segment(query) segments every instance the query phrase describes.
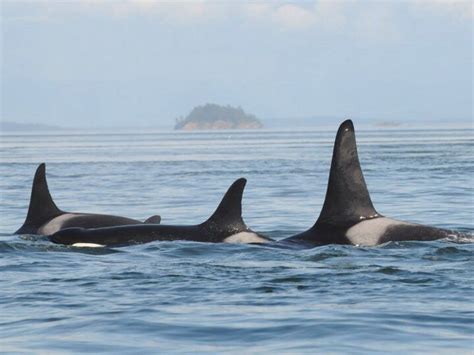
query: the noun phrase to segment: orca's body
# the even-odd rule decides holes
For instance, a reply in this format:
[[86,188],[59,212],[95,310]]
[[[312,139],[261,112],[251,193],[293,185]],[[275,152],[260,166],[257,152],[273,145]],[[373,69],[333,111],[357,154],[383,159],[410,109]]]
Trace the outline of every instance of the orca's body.
[[182,240],[204,242],[255,243],[265,243],[272,240],[259,235],[248,228],[241,217],[241,202],[246,180],[242,178],[234,182],[230,187],[213,215],[204,223],[196,225],[132,225],[90,229],[74,228],[61,230],[49,236],[50,240],[56,243],[77,246],[121,246],[158,241],[165,241]]
[[[60,210],[53,201],[48,188],[45,172],[45,164],[41,163],[37,169],[33,182],[29,208],[25,223],[14,234],[38,234],[47,235],[52,234],[62,229],[74,227],[89,228],[107,227],[120,225],[139,224],[143,222],[133,219],[119,216],[99,214],[81,213],[71,213]],[[156,215],[147,219],[144,223],[154,223],[159,224],[162,218]]]
[[351,120],[347,120],[340,125],[335,142],[331,167],[326,195],[322,210],[317,221],[309,230],[281,241],[282,244],[310,247],[329,244],[346,244],[372,246],[391,241],[424,240],[434,240],[462,234],[455,232],[417,224],[399,221],[382,216],[374,208],[363,176],[358,157],[354,127]]

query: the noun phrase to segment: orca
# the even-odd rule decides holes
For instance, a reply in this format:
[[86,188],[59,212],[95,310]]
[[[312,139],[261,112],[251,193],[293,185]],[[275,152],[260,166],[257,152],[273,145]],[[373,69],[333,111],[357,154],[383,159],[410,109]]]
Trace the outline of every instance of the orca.
[[145,243],[156,241],[169,241],[180,240],[217,243],[221,242],[232,243],[266,243],[273,240],[260,235],[248,228],[242,218],[242,196],[246,182],[245,178],[240,178],[231,185],[217,208],[208,220],[198,225],[156,225],[152,224],[142,225],[132,225],[90,229],[80,228],[70,228],[61,230],[47,237],[54,243],[76,246],[122,246]]
[[348,244],[364,246],[373,246],[392,241],[405,241],[412,240],[429,241],[454,236],[461,236],[462,233],[418,224],[400,221],[383,216],[375,210],[368,190],[365,181],[358,157],[354,126],[351,120],[346,120],[340,126],[336,136],[326,195],[322,210],[315,224],[309,229],[297,235],[281,240],[283,244],[292,245],[297,244],[303,247],[311,247],[330,244]]
[[[46,178],[46,165],[43,163],[38,166],[34,177],[29,207],[26,219],[24,223],[14,234],[37,234],[48,235],[56,232],[61,229],[73,227],[80,227],[89,228],[114,226],[119,225],[138,224],[143,222],[133,219],[119,216],[99,214],[69,212],[65,212],[59,209],[54,202],[49,191]],[[161,220],[160,216],[156,215],[147,219],[144,223],[148,223],[159,224]]]

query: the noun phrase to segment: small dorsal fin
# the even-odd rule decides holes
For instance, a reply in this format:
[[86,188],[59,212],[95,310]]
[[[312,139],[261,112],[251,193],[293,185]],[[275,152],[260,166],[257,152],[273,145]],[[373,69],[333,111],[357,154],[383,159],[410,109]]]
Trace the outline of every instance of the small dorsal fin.
[[143,222],[146,224],[160,224],[161,220],[161,216],[159,215],[154,215],[148,218]]
[[242,199],[243,193],[246,183],[246,178],[241,178],[237,180],[230,186],[219,205],[212,215],[203,225],[212,225],[234,230],[238,229],[245,230],[247,228],[242,218]]
[[327,224],[342,226],[349,226],[366,219],[374,218],[379,216],[372,203],[359,162],[356,143],[354,127],[351,120],[346,120],[340,126],[338,130],[335,142],[328,185],[324,204],[316,225]]
[[37,169],[33,181],[29,207],[25,222],[21,228],[16,232],[17,234],[26,233],[35,233],[39,227],[49,220],[64,213],[57,207],[52,198],[49,191],[46,179],[45,164],[41,163]]

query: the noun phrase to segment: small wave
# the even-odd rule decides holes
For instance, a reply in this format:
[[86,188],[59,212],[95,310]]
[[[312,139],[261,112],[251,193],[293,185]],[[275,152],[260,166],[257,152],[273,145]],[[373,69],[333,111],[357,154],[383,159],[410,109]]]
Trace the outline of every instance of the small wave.
[[436,250],[435,254],[438,255],[467,255],[469,256],[473,254],[467,250],[462,249],[457,247],[451,246],[447,247],[444,247],[437,250]]
[[26,241],[31,241],[35,242],[40,241],[49,241],[49,240],[46,236],[42,235],[30,234],[22,234],[24,235],[19,235],[19,238]]
[[438,246],[434,251],[432,250],[422,256],[423,259],[428,260],[438,261],[442,260],[449,261],[449,260],[456,261],[468,261],[472,259],[474,255],[474,251],[472,251],[462,248],[454,246]]
[[424,277],[426,278],[420,277],[410,277],[412,278],[408,278],[400,279],[399,282],[409,284],[432,284],[435,280],[434,278],[430,278]]
[[313,261],[317,262],[332,258],[335,258],[347,256],[347,254],[343,252],[322,252],[314,255],[310,256],[305,259],[308,261]]
[[348,247],[351,249],[347,250],[348,246],[332,245],[326,245],[328,246],[323,246],[311,249],[307,251],[302,251],[303,254],[307,254],[303,258],[303,260],[317,262],[322,261],[327,259],[344,257],[348,256],[354,248],[353,246]]
[[396,267],[389,266],[385,267],[382,267],[375,271],[378,273],[380,273],[390,275],[394,275],[403,273],[404,271]]
[[453,232],[453,234],[448,235],[448,237],[444,239],[450,242],[462,244],[467,244],[474,243],[474,234],[467,232]]
[[280,283],[285,284],[298,283],[302,282],[307,281],[307,277],[298,276],[294,275],[295,276],[289,276],[272,279],[271,282],[279,284]]

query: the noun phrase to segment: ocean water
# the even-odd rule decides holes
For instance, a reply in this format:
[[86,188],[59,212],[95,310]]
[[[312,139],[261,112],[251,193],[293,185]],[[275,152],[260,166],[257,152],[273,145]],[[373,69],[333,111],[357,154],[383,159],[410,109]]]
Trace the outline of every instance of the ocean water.
[[[336,125],[329,131],[176,132],[37,134],[2,135],[0,141],[0,352],[49,353],[85,352],[94,353],[363,353],[474,353],[474,238],[418,242],[389,243],[376,247],[364,247],[329,245],[308,250],[287,250],[259,246],[178,242],[158,242],[121,248],[74,248],[51,244],[45,237],[11,235],[25,219],[34,171],[40,162],[46,162],[49,187],[58,207],[68,211],[110,213],[141,219],[160,213],[163,224],[197,224],[211,215],[228,186],[240,176],[248,179],[243,202],[243,216],[250,228],[277,239],[303,231],[315,222],[324,199]],[[374,204],[380,213],[394,218],[473,233],[474,227],[474,133],[472,129],[448,129],[444,130],[358,130],[359,157]]]

